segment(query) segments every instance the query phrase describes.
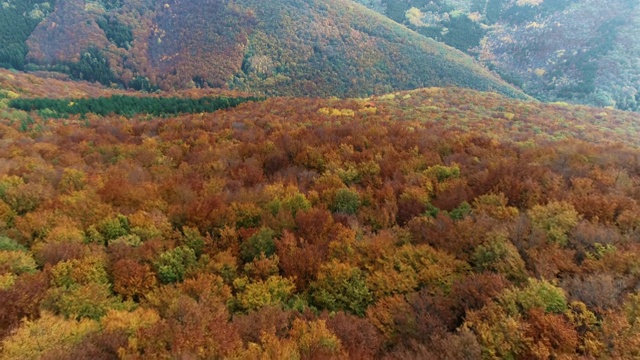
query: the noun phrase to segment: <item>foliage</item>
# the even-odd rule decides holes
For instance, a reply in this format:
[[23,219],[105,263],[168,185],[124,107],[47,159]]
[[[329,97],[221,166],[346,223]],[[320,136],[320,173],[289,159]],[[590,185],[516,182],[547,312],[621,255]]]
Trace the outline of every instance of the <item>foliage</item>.
[[326,309],[330,311],[345,311],[360,315],[363,315],[367,307],[372,301],[372,295],[366,283],[361,270],[343,263],[335,262],[335,261],[321,267],[318,280],[310,285],[310,300],[312,304],[322,309]]
[[16,1],[4,2],[0,9],[0,66],[6,68],[23,69],[28,49],[25,42],[31,33],[40,22],[45,17],[52,11],[56,1],[26,0],[24,1]]
[[538,205],[534,206],[528,213],[534,227],[545,232],[550,242],[563,246],[567,244],[568,239],[567,234],[570,230],[578,224],[579,216],[572,205],[565,202],[552,202],[544,206]]
[[197,263],[196,256],[194,250],[186,246],[182,246],[162,253],[154,265],[158,275],[159,280],[163,283],[171,283],[183,281],[188,271],[193,270]]
[[62,118],[72,115],[85,115],[89,113],[105,116],[111,114],[124,115],[130,117],[139,114],[146,114],[158,116],[167,115],[174,115],[184,113],[193,113],[212,112],[217,110],[235,106],[248,101],[257,101],[259,98],[229,98],[221,97],[217,98],[205,97],[199,99],[152,97],[141,98],[132,96],[125,96],[115,95],[108,98],[68,99],[50,99],[46,98],[34,99],[16,99],[9,103],[11,107],[26,111],[35,111],[50,110],[50,117]]
[[241,244],[240,251],[241,258],[246,262],[250,262],[261,255],[270,256],[274,254],[276,250],[274,240],[275,232],[269,228],[261,228],[261,229]]
[[546,312],[561,314],[568,310],[568,305],[564,291],[560,288],[553,285],[547,281],[542,281],[530,279],[526,287],[522,289],[506,290],[502,295],[499,301],[512,314],[523,313],[528,311],[533,308],[540,308]]
[[[48,8],[34,0],[17,9],[4,10],[14,28],[7,28],[9,38],[3,46],[4,58],[0,56],[0,64],[33,70],[68,74],[73,78],[146,91],[200,88],[228,88],[268,95],[343,96],[359,96],[426,86],[456,85],[483,90],[497,91],[514,97],[527,98],[524,94],[478,64],[468,55],[419,35],[388,19],[374,14],[343,0],[331,0],[327,3],[310,2],[303,7],[295,0],[264,3],[256,0],[243,0],[230,3],[220,0],[168,1],[162,4],[143,0],[125,4],[117,2],[68,0],[48,3]],[[451,19],[450,30],[461,47],[478,40],[472,35],[467,42],[460,34],[470,30],[478,32],[480,25],[462,16]],[[42,14],[37,21],[27,16],[35,6]],[[338,112],[353,117],[353,108]]]
[[99,331],[99,324],[93,320],[85,319],[78,321],[57,316],[45,311],[38,320],[25,320],[19,330],[3,341],[2,346],[2,357],[8,359],[12,358],[31,359],[38,359],[49,350],[60,348],[69,348],[75,344],[80,342],[84,337],[94,332]]
[[485,1],[473,0],[444,0],[424,2],[393,0],[378,1],[356,0],[360,3],[393,19],[424,35],[457,48],[477,58],[507,81],[543,101],[559,101],[614,107],[625,110],[638,111],[638,66],[629,59],[636,58],[640,50],[637,39],[633,35],[640,26],[637,15],[639,4],[634,1],[620,1],[613,4],[580,0],[520,0],[516,1],[496,0]]
[[[450,88],[432,88],[363,99],[274,98],[212,113],[127,117],[89,113],[57,120],[7,107],[0,123],[2,170],[0,187],[0,336],[6,345],[0,358],[286,358],[533,358],[637,358],[639,304],[634,284],[638,274],[639,193],[637,115],[613,110],[519,102],[495,94]],[[0,71],[0,84],[22,98],[42,96],[40,87],[71,98],[109,95],[108,90]],[[90,326],[91,331],[49,339],[50,335],[28,331],[41,321],[49,328]],[[354,116],[335,117],[318,112],[323,108],[349,110]],[[214,92],[194,90],[177,95],[189,100]]]
[[349,214],[355,214],[360,206],[360,199],[358,193],[348,189],[342,189],[338,190],[335,195],[335,198],[331,207],[333,211],[338,212]]
[[516,283],[520,283],[528,277],[525,268],[525,264],[515,246],[508,241],[504,234],[496,234],[490,237],[488,242],[477,247],[472,256],[472,261],[475,267],[480,271],[492,271],[503,274],[510,280]]
[[241,309],[248,311],[254,311],[267,306],[286,306],[294,294],[295,286],[291,280],[276,275],[270,277],[264,281],[260,280],[256,282],[250,283],[247,278],[239,278],[234,281],[234,286],[238,292],[237,299]]

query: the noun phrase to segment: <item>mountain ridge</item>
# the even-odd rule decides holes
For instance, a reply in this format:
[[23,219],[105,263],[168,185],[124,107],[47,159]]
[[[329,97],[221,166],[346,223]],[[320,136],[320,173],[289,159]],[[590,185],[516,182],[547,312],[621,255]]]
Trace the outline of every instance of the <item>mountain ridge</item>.
[[284,0],[279,2],[204,0],[191,1],[169,0],[161,4],[145,0],[128,0],[106,5],[104,1],[57,0],[28,38],[27,70],[63,72],[76,79],[122,84],[133,89],[152,90],[159,87],[165,90],[194,87],[219,87],[270,95],[355,97],[430,86],[463,86],[486,91],[496,91],[513,97],[528,98],[525,94],[508,84],[461,52],[428,39],[357,4],[345,0],[313,1]]

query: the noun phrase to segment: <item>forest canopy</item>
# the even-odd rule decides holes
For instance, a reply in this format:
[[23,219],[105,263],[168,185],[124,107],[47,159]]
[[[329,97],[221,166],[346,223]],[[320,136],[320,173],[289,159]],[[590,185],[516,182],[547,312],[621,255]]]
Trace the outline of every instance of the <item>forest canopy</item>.
[[131,117],[138,114],[145,114],[157,116],[161,116],[210,112],[236,106],[248,101],[262,101],[264,98],[252,97],[243,98],[239,97],[203,97],[199,99],[171,97],[141,97],[122,95],[114,95],[110,97],[86,98],[77,99],[21,98],[11,100],[8,105],[13,108],[26,111],[38,111],[40,115],[45,115],[49,117],[66,117],[70,115],[84,115],[91,113],[103,116],[113,114]]
[[[0,247],[0,359],[224,358],[371,359],[464,359],[637,358],[640,335],[637,312],[640,307],[638,260],[640,225],[639,115],[615,110],[519,102],[494,94],[451,88],[429,88],[360,100],[275,98],[247,103],[224,111],[161,116],[84,115],[52,120],[45,111],[1,107]],[[2,95],[1,104],[28,91],[16,88]],[[53,80],[45,86],[61,85],[59,93],[79,91]],[[68,106],[68,99],[50,103]]]

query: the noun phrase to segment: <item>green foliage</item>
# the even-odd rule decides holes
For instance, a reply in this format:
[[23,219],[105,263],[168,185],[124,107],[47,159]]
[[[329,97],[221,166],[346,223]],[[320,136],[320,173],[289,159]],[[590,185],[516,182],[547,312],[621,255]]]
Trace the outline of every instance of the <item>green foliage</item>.
[[158,88],[150,82],[149,78],[141,76],[137,76],[127,84],[129,88],[139,91],[152,92],[158,90]]
[[274,254],[276,249],[274,239],[276,232],[269,228],[263,227],[257,232],[241,244],[240,255],[243,261],[250,262],[262,254],[268,257]]
[[79,286],[53,288],[49,292],[47,297],[43,303],[44,308],[57,314],[62,315],[66,318],[79,319],[89,318],[88,319],[98,320],[104,316],[111,310],[132,310],[133,303],[124,303],[117,297],[113,296],[110,285],[106,283],[101,284],[92,282],[85,285]]
[[35,260],[32,255],[21,250],[13,251],[0,250],[0,273],[8,272],[13,274],[18,275],[25,273],[33,273],[37,270],[37,265]]
[[106,271],[104,258],[96,256],[91,256],[81,259],[68,260],[60,262],[51,269],[52,283],[57,287],[72,288],[93,283],[100,284],[109,284],[109,277]]
[[209,112],[230,107],[234,107],[248,101],[258,101],[262,99],[253,97],[247,98],[205,97],[199,99],[183,98],[170,98],[148,97],[140,98],[131,96],[115,95],[108,98],[68,99],[51,99],[47,98],[33,99],[15,99],[10,102],[10,107],[26,111],[32,111],[48,109],[50,117],[64,117],[70,115],[78,115],[93,113],[104,116],[111,114],[123,115],[131,117],[137,114],[148,114],[157,116]]
[[105,33],[107,39],[116,45],[121,48],[129,48],[133,42],[133,38],[132,29],[128,26],[122,23],[116,19],[111,17],[107,18],[103,17],[96,20],[96,21],[99,26]]
[[508,239],[505,234],[499,233],[491,236],[487,243],[481,245],[476,248],[472,256],[472,261],[476,269],[480,271],[491,271],[503,274],[508,279],[516,283],[520,283],[527,279],[527,275],[525,265],[517,249]]
[[472,210],[471,205],[466,201],[461,204],[461,205],[454,209],[449,212],[449,216],[454,220],[461,220],[467,216],[471,214]]
[[113,218],[106,219],[99,224],[98,229],[101,235],[108,241],[114,240],[121,237],[128,235],[130,232],[129,221],[126,216],[119,214],[117,217]]
[[183,241],[182,239],[183,244],[193,250],[198,258],[202,255],[205,246],[205,242],[203,237],[200,233],[197,228],[183,227],[182,231],[183,233]]
[[577,225],[580,218],[579,214],[570,203],[553,201],[546,205],[535,205],[528,213],[534,227],[544,232],[550,242],[563,246],[567,245],[568,239],[568,232]]
[[425,171],[427,175],[438,180],[439,182],[443,182],[449,179],[454,179],[460,177],[460,169],[459,165],[455,164],[451,166],[435,165],[430,167]]
[[0,3],[0,67],[22,70],[24,66],[28,49],[25,42],[35,28],[54,8],[56,1],[52,0],[46,2],[41,0],[22,0],[18,1],[7,1]]
[[311,208],[311,204],[304,194],[297,192],[293,194],[286,197],[282,200],[282,204],[283,208],[290,212],[294,218],[299,211],[307,210]]
[[14,240],[8,237],[4,236],[0,236],[0,251],[27,251],[27,249],[23,246],[19,244]]
[[352,190],[347,188],[342,188],[337,190],[332,204],[331,205],[331,210],[335,212],[349,214],[355,214],[359,209],[361,204],[360,197],[357,191]]
[[110,67],[109,61],[104,56],[100,50],[92,48],[82,54],[78,62],[69,64],[69,73],[72,78],[78,80],[83,80],[91,82],[98,82],[105,85],[109,85],[117,80]]
[[449,292],[452,285],[464,272],[468,271],[468,265],[450,255],[426,245],[415,246],[407,243],[399,248],[389,249],[385,255],[376,260],[376,267],[372,270],[366,282],[376,298],[380,298],[391,295],[400,294],[408,294],[422,288],[426,288],[436,291]]
[[568,308],[568,303],[564,291],[558,287],[545,280],[529,279],[528,284],[522,289],[509,289],[504,291],[499,300],[500,304],[512,315],[525,313],[533,308],[540,308],[549,313],[563,314]]
[[197,264],[197,258],[194,250],[186,246],[182,246],[165,252],[161,254],[154,264],[157,272],[158,278],[161,282],[166,284],[171,283],[182,282],[189,271],[194,269]]
[[333,311],[344,311],[353,313],[362,316],[367,308],[373,300],[372,295],[366,283],[363,272],[359,268],[351,266],[347,264],[334,261],[322,266],[318,274],[318,279],[310,285],[309,291],[310,303],[318,308]]

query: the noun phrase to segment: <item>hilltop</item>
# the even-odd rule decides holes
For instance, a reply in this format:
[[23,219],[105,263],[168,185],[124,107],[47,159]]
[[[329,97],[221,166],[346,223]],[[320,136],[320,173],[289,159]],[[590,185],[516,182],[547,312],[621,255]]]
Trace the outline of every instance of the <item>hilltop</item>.
[[149,91],[158,88],[169,90],[199,87],[225,88],[270,95],[321,96],[360,96],[430,86],[459,86],[498,92],[514,97],[525,98],[524,94],[477,64],[472,58],[457,50],[422,36],[362,6],[346,0],[314,1],[291,0],[275,1],[171,0],[163,2],[144,0],[107,1],[58,0],[46,3],[35,1],[23,4],[8,2],[0,11],[4,17],[27,17],[28,22],[19,27],[1,29],[0,38],[8,48],[23,49],[15,52],[0,53],[0,62],[21,69],[62,73],[72,78],[111,84],[119,84],[129,88]]
[[602,106],[611,106],[625,110],[640,110],[640,66],[636,60],[640,55],[640,3],[634,0],[614,1],[574,0],[490,0],[486,1],[464,0],[440,0],[425,2],[390,0],[356,0],[420,33],[443,42],[471,54],[501,75],[504,79],[521,88],[529,94],[543,101],[565,101]]

